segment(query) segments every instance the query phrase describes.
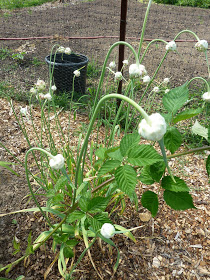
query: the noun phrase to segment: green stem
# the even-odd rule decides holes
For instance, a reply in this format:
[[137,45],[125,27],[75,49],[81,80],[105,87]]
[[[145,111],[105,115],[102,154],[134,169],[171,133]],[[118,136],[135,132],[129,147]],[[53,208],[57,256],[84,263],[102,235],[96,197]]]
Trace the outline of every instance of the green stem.
[[186,151],[174,154],[167,156],[168,159],[174,158],[182,156],[193,153],[201,152],[206,150],[210,150],[210,146],[205,146],[203,147],[195,148],[188,151]]
[[174,42],[181,34],[185,33],[189,33],[193,35],[196,39],[198,42],[200,40],[198,36],[193,32],[190,30],[183,30],[177,34],[174,39]]
[[191,79],[187,84],[188,87],[190,83],[194,80],[199,79],[205,82],[207,87],[207,91],[210,92],[210,88],[209,84],[204,78],[200,77],[195,77]]
[[156,42],[162,42],[167,45],[167,42],[165,40],[159,39],[155,39],[150,42],[148,44],[141,58],[140,57],[140,62],[141,64],[143,60],[151,44],[155,43]]
[[164,138],[163,138],[159,141],[158,142],[160,146],[164,161],[169,174],[170,174],[171,177],[175,184],[176,182],[172,173],[168,164],[167,158],[164,145]]
[[127,102],[135,108],[149,124],[150,122],[150,121],[149,117],[145,111],[134,101],[126,96],[119,94],[110,94],[105,96],[98,102],[98,103],[91,119],[90,122],[83,145],[81,149],[80,154],[78,158],[77,163],[75,177],[75,186],[73,200],[73,204],[71,205],[74,205],[76,198],[76,192],[78,180],[80,164],[83,156],[84,158],[87,150],[88,140],[94,123],[100,108],[105,100],[107,100],[113,98],[118,98]]
[[139,44],[138,53],[138,57],[140,57],[141,50],[144,38],[144,35],[146,26],[147,20],[149,13],[150,8],[152,3],[152,0],[149,0],[147,8],[145,15],[145,16],[142,29],[141,36]]

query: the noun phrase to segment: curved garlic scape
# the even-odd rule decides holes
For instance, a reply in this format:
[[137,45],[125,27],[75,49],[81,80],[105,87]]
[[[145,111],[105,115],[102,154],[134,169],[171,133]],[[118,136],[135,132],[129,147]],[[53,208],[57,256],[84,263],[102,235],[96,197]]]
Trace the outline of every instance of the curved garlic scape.
[[141,121],[138,127],[138,131],[140,135],[144,138],[148,140],[154,141],[158,141],[161,140],[166,132],[166,123],[164,118],[158,113],[155,113],[149,116],[149,121],[147,121],[144,119]]

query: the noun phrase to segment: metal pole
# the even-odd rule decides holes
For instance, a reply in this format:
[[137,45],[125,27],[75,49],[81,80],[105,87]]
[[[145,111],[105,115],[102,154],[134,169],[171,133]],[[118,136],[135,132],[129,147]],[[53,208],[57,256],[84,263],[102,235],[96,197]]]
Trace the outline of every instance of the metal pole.
[[[127,0],[121,0],[121,9],[120,26],[120,41],[125,41],[126,30],[126,26],[127,10]],[[118,71],[121,71],[123,65],[124,55],[124,45],[119,45],[119,54],[118,67]],[[119,84],[118,89],[118,93],[121,94],[122,92],[122,81],[120,81]],[[120,105],[121,101],[119,98],[117,101],[117,107],[121,106]]]

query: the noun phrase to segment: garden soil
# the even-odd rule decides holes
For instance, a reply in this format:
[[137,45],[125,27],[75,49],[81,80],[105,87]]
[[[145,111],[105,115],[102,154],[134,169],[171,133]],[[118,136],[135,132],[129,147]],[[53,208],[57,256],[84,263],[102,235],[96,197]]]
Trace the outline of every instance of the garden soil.
[[[112,239],[120,251],[120,260],[118,269],[113,276],[113,267],[117,259],[117,253],[115,248],[110,249],[105,243],[96,242],[90,251],[97,272],[93,267],[87,253],[78,266],[73,276],[77,280],[94,279],[115,280],[138,279],[148,280],[159,279],[163,280],[184,279],[197,280],[210,278],[210,260],[209,217],[210,213],[209,200],[210,193],[207,174],[205,167],[205,161],[209,153],[195,154],[171,160],[170,164],[174,174],[184,179],[190,187],[196,209],[192,209],[182,212],[172,210],[160,199],[159,211],[156,217],[152,218],[148,212],[142,207],[140,201],[143,191],[150,190],[163,194],[155,184],[150,187],[140,183],[136,188],[139,204],[138,211],[128,200],[122,216],[118,211],[114,212],[111,217],[114,223],[119,224],[129,229],[140,226],[140,228],[133,231],[137,243],[135,243],[123,235],[115,235]],[[28,212],[9,214],[10,212],[35,206],[29,195],[24,168],[18,164],[13,167],[19,176],[14,175],[4,168],[0,167],[0,227],[0,267],[7,265],[23,255],[26,249],[28,236],[32,232],[32,240],[36,239],[40,232],[47,229],[44,219],[38,212]],[[14,280],[20,275],[24,275],[26,280],[34,280],[49,279],[53,280],[62,279],[57,268],[57,251],[53,253],[50,249],[52,244],[50,240],[46,245],[29,257],[12,268],[7,277]],[[23,162],[25,154],[28,149],[28,144],[21,132],[19,126],[11,109],[11,104],[5,99],[0,99],[0,140],[9,150],[15,156]],[[47,77],[46,65],[40,65],[38,75],[32,66],[33,52],[29,51],[24,61],[18,64],[18,71],[5,71],[5,67],[15,63],[10,56],[1,62],[1,79],[9,82],[8,89],[17,85],[25,90],[25,82],[30,89],[33,76],[34,83],[38,77]],[[26,42],[8,41],[8,48],[16,49],[21,48],[38,49],[37,59],[43,60],[51,45],[59,40],[54,36],[51,42],[45,41]],[[81,132],[81,124],[88,126],[89,121],[87,115],[77,114],[76,119],[71,118],[71,127],[72,145],[76,147],[79,133]],[[195,72],[205,77],[206,71],[190,58],[188,62],[192,67],[186,67],[185,72],[179,73],[183,79]],[[38,15],[46,7],[54,9],[59,13],[60,2],[56,2],[35,8]],[[14,157],[0,146],[0,160],[14,162]],[[179,9],[176,7],[158,6],[153,7],[152,11],[158,8],[160,19],[168,9]],[[40,111],[34,106],[33,111],[35,125],[40,126]],[[63,129],[68,121],[68,113],[62,111],[59,115]],[[32,144],[35,137],[26,118],[24,119]],[[20,252],[14,254],[13,241],[15,237],[20,245]],[[13,105],[18,115],[20,107],[25,107],[24,103],[13,101]],[[76,260],[85,248],[82,243],[76,247]],[[78,4],[81,11],[86,8],[85,4],[75,2],[72,11]],[[85,49],[91,54],[92,45],[85,42]],[[27,9],[22,9],[20,21],[28,14]],[[177,60],[173,57],[171,63],[175,65],[174,69],[178,72]],[[187,13],[194,12],[194,8],[186,8]],[[103,43],[104,50],[109,47],[110,43]],[[207,14],[206,10],[198,9],[199,13]],[[100,137],[102,143],[104,134],[102,128]],[[98,57],[104,59],[106,51]],[[201,33],[204,39],[203,29],[196,31]],[[52,35],[57,33],[52,26]],[[101,47],[95,42],[96,50]],[[66,266],[71,267],[71,259]],[[62,44],[68,41],[59,39]],[[14,30],[16,25],[11,22],[12,27]],[[97,33],[97,24],[93,30]],[[174,35],[178,28],[174,26]],[[48,24],[43,22],[43,29]],[[0,34],[4,34],[1,31],[2,25],[0,25]],[[114,6],[116,1],[110,0]],[[177,77],[174,81],[181,82]],[[182,146],[180,152],[186,149]],[[93,133],[91,140],[95,140]],[[0,276],[5,277],[3,271]],[[148,30],[153,30],[148,25]],[[14,79],[16,79],[16,85],[14,85]],[[32,164],[31,159],[28,164]]]

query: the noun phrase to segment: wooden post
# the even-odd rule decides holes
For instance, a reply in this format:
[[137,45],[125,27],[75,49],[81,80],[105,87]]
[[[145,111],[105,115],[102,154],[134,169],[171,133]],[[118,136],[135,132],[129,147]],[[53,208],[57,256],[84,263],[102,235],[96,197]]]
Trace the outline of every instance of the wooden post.
[[[121,0],[121,9],[120,26],[120,41],[125,41],[126,30],[126,26],[127,10],[127,0]],[[118,71],[121,71],[123,65],[124,55],[124,45],[119,45],[119,52],[118,67]],[[120,81],[119,84],[118,89],[118,93],[121,94],[122,92],[122,81]],[[121,100],[119,99],[117,99],[117,107],[119,107],[121,102]]]

